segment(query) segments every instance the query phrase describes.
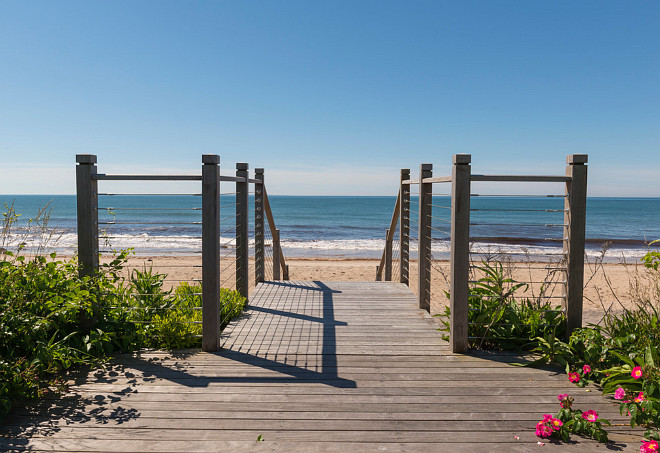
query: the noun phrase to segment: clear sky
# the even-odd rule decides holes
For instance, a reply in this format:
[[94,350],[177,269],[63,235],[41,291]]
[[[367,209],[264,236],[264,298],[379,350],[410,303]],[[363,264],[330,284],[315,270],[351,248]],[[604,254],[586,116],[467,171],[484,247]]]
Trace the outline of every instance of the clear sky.
[[473,173],[562,174],[567,153],[589,153],[590,196],[660,196],[660,1],[453,1],[294,1],[290,0],[234,1],[0,1],[0,193],[74,193],[75,153],[97,153],[100,173],[199,173],[202,153],[218,153],[227,173],[238,160],[266,168],[270,194],[395,194],[399,167],[417,168],[422,161],[434,163],[437,175],[447,174],[453,153],[472,153]]

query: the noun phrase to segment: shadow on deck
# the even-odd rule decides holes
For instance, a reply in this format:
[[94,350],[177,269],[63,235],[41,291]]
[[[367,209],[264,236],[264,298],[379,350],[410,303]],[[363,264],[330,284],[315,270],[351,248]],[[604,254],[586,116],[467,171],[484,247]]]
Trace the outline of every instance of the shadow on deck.
[[[451,355],[431,316],[416,307],[416,298],[405,285],[386,282],[313,282],[270,282],[258,285],[246,313],[223,331],[223,349],[217,353],[144,351],[138,354],[120,357],[103,369],[82,374],[72,382],[72,393],[61,399],[48,399],[14,412],[1,431],[0,449],[11,451],[218,451],[228,449],[235,451],[339,452],[352,451],[472,451],[477,448],[493,451],[529,451],[538,447],[533,427],[543,414],[557,412],[557,393],[575,394],[576,406],[598,410],[601,416],[624,423],[615,406],[596,393],[574,388],[561,372],[507,366],[516,356],[496,354]],[[559,445],[547,444],[545,448],[556,451],[637,451],[640,436],[621,426],[613,430],[615,442],[606,446],[588,440]]]

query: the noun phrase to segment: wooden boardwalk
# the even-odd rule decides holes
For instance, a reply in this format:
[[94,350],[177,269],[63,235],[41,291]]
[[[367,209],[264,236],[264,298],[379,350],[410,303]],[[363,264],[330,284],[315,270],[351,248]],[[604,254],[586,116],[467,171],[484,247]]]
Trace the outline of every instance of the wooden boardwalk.
[[566,392],[576,397],[575,407],[594,410],[616,422],[623,423],[616,406],[598,394],[574,387],[562,372],[514,367],[505,362],[512,357],[500,354],[452,355],[436,330],[437,325],[427,313],[416,308],[416,299],[406,286],[394,283],[316,282],[271,282],[258,285],[245,316],[225,329],[223,350],[216,354],[193,351],[177,353],[146,352],[118,358],[105,368],[80,377],[64,399],[45,401],[14,412],[2,429],[0,451],[105,452],[368,452],[579,451],[639,451],[640,432],[621,427],[611,429],[615,443],[607,446],[589,440],[560,445],[538,445],[533,426],[546,413],[554,413],[558,410],[557,394]]

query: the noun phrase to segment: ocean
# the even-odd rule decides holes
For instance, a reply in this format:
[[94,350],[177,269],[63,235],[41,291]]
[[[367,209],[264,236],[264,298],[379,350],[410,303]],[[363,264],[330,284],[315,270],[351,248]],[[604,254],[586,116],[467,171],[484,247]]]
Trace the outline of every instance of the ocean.
[[[382,252],[386,229],[389,225],[396,197],[304,196],[271,196],[270,202],[275,220],[280,231],[285,256],[293,257],[379,258]],[[133,247],[139,255],[165,255],[199,253],[201,242],[201,197],[194,195],[99,195],[99,227],[102,232],[101,250]],[[528,253],[541,256],[561,246],[564,198],[518,197],[472,197],[471,238],[482,248],[495,248],[513,253]],[[590,197],[587,202],[587,253],[596,257],[606,241],[612,245],[607,255],[609,260],[637,260],[646,250],[646,242],[660,238],[660,198],[606,198]],[[13,230],[12,241],[22,240],[30,247],[39,242],[38,232],[32,231],[26,236],[27,221],[35,216],[41,207],[47,206],[50,214],[48,225],[56,231],[54,249],[62,254],[74,253],[76,246],[76,198],[72,195],[0,195],[0,203],[12,205],[21,218]],[[433,197],[433,249],[435,258],[447,258],[448,248],[445,231],[449,229],[449,197]],[[221,230],[227,232],[220,242],[231,249],[235,209],[233,196],[221,196]],[[414,212],[411,223],[412,236],[416,237],[416,225]],[[417,210],[414,197],[410,209]],[[414,256],[415,240],[412,246]]]

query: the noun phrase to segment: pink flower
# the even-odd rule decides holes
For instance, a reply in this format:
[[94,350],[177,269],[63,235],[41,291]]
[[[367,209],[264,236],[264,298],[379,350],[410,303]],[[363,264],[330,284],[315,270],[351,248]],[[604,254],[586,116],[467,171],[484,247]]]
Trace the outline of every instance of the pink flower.
[[591,372],[591,367],[589,365],[585,364],[583,367],[583,373],[586,374],[590,372]]
[[536,435],[539,437],[545,438],[546,437],[550,437],[552,433],[552,428],[543,422],[539,422],[536,426]]
[[644,401],[645,400],[644,393],[640,391],[637,397],[635,397],[634,402],[639,403]]
[[614,394],[614,398],[617,400],[622,400],[625,396],[626,393],[624,388],[620,387],[618,387]]
[[588,410],[582,414],[582,417],[586,420],[590,422],[594,422],[598,419],[598,415],[596,411],[592,410]]
[[640,366],[636,366],[638,367],[634,367],[631,373],[631,376],[637,380],[641,378],[642,376],[642,370]]
[[571,407],[574,399],[567,394],[561,394],[557,396],[557,397],[562,408],[569,408]]
[[573,383],[576,383],[580,381],[580,377],[578,372],[572,372],[568,374],[569,378],[569,381]]
[[553,429],[557,431],[560,430],[560,429],[563,424],[563,422],[562,421],[558,419],[553,417],[550,421],[550,424]]
[[542,421],[539,423],[543,423],[550,422],[553,418],[553,416],[549,414],[544,414],[543,417]]
[[655,453],[659,451],[659,446],[658,441],[652,440],[653,441],[648,441],[642,442],[642,444],[640,447],[640,453]]

